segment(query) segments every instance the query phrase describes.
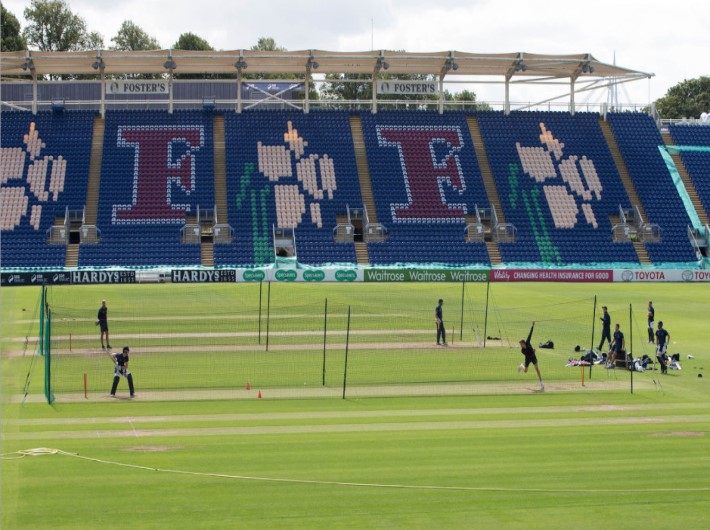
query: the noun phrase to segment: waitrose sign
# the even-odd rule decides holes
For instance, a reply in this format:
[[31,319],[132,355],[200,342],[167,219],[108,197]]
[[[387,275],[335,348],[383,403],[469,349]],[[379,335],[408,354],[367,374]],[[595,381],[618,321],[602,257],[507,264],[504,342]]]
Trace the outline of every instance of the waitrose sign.
[[456,270],[418,269],[414,270],[396,269],[376,269],[364,271],[364,282],[489,282],[490,270]]

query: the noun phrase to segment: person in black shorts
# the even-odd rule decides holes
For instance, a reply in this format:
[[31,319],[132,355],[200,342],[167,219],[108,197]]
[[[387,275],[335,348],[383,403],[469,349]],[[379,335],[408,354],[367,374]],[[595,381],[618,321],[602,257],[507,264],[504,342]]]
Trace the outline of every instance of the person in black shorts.
[[620,324],[616,323],[615,326],[615,330],[613,336],[613,340],[610,346],[608,361],[606,367],[609,368],[615,368],[617,359],[620,358],[625,361],[625,340],[623,332],[620,329]]
[[437,327],[436,344],[441,345],[447,346],[446,337],[445,327],[443,321],[443,311],[442,307],[443,303],[443,299],[439,299],[438,304],[435,309],[435,319]]
[[533,320],[527,339],[520,339],[521,352],[525,357],[524,363],[520,365],[520,371],[527,373],[529,365],[533,364],[537,373],[540,383],[540,390],[544,392],[544,385],[539,368],[535,350],[531,345],[530,341],[533,333],[535,323]]
[[603,306],[603,315],[599,318],[602,322],[602,335],[601,340],[597,349],[601,351],[606,339],[611,347],[612,340],[611,335],[611,318],[607,310],[607,306]]
[[649,301],[647,310],[648,332],[648,338],[649,344],[654,344],[654,331],[655,309],[653,306],[652,301]]
[[667,374],[668,365],[665,363],[668,361],[667,348],[670,338],[670,334],[663,326],[663,321],[658,321],[658,328],[655,334],[656,336],[656,357],[660,364],[662,374]]
[[134,385],[132,375],[128,369],[129,357],[129,346],[124,346],[121,354],[116,352],[110,354],[114,362],[115,368],[113,382],[110,393],[111,397],[115,397],[116,390],[121,376],[123,376],[127,379],[131,398],[135,397]]
[[[111,348],[109,341],[109,334],[107,318],[107,311],[106,300],[104,299],[100,308],[97,315],[96,325],[100,326],[100,335],[101,345],[102,349]],[[104,335],[106,338],[106,346],[104,346]]]

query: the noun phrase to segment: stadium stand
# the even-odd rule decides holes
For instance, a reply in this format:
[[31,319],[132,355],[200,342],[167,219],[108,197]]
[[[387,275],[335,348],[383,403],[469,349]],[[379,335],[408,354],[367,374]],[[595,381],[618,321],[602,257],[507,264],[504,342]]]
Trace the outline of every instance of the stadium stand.
[[82,210],[85,204],[94,112],[88,111],[57,112],[43,111],[34,115],[30,112],[4,111],[0,113],[1,123],[0,178],[0,223],[2,231],[2,268],[64,267],[67,246],[48,244],[48,231],[57,218],[64,218],[66,210]]
[[662,231],[662,241],[645,243],[649,256],[654,263],[682,262],[693,262],[697,260],[694,250],[688,238],[688,230],[690,219],[658,148],[664,145],[661,135],[653,119],[647,115],[634,113],[611,113],[607,117],[636,188],[648,216],[648,221],[659,225]]
[[[352,115],[361,120],[377,220],[386,230],[385,241],[367,243],[370,265],[437,264],[456,267],[491,266],[484,242],[465,242],[464,230],[475,210],[491,208],[466,120],[474,115],[461,112],[397,111],[370,112],[253,110],[225,114],[227,222],[236,231],[232,243],[214,242],[214,262],[216,267],[269,265],[274,262],[274,229],[293,231],[298,262],[311,265],[356,264],[355,244],[334,239],[334,228],[349,209],[363,207],[350,122]],[[560,266],[601,263],[639,263],[632,243],[611,241],[612,223],[620,208],[632,208],[595,113],[504,112],[475,112],[506,220],[517,227],[517,241],[499,244],[503,262]],[[204,111],[112,110],[106,114],[97,221],[100,243],[79,245],[79,267],[136,266],[200,266],[200,243],[181,243],[181,229],[196,210],[215,208],[213,113]],[[2,112],[0,214],[3,268],[61,268],[65,265],[66,245],[48,243],[48,230],[70,210],[82,211],[86,204],[94,111],[30,112]],[[610,114],[607,118],[649,221],[662,228],[662,241],[645,245],[653,264],[694,262],[697,258],[686,231],[691,221],[658,149],[664,143],[653,119],[639,113]],[[706,209],[710,209],[709,152],[680,152]],[[677,145],[710,147],[710,126],[673,125],[670,130]]]
[[189,215],[195,215],[197,208],[214,208],[214,187],[212,117],[211,113],[195,111],[178,111],[172,114],[162,111],[116,111],[107,112],[106,118],[97,225],[101,235],[99,244],[81,244],[79,256],[79,266],[147,266],[151,265],[196,266],[200,264],[200,245],[196,243],[180,243],[180,230]]
[[311,265],[334,263],[356,263],[354,243],[335,242],[333,234],[337,216],[346,214],[348,207],[361,208],[362,204],[348,113],[337,111],[318,111],[307,114],[289,111],[250,111],[240,114],[225,114],[225,129],[227,180],[227,191],[229,199],[229,224],[237,230],[233,244],[215,245],[215,265],[260,266],[274,262],[273,228],[291,229],[294,233],[298,262]]
[[710,212],[710,126],[704,125],[675,124],[670,126],[669,130],[673,139],[678,146],[691,146],[708,148],[707,152],[680,151],[680,155],[686,167],[706,211]]
[[500,244],[501,255],[506,263],[540,263],[561,266],[572,264],[615,263],[638,263],[638,257],[631,242],[612,242],[610,216],[616,215],[620,207],[629,208],[630,203],[598,123],[598,114],[589,113],[535,112],[514,112],[507,116],[503,112],[485,111],[477,115],[506,220],[517,227],[517,242]]
[[385,241],[367,243],[371,265],[385,265],[403,263],[440,263],[452,266],[489,266],[490,262],[484,242],[469,243],[464,240],[466,216],[475,214],[475,207],[488,209],[489,205],[464,113],[460,112],[437,113],[433,112],[386,111],[375,114],[361,113],[362,125],[378,220],[386,229],[388,236]]

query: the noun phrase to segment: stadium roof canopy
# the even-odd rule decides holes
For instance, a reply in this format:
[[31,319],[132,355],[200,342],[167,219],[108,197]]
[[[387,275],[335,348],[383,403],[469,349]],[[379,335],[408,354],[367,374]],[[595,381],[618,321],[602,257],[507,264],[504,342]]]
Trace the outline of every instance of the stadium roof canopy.
[[489,54],[448,51],[425,53],[414,53],[390,51],[338,52],[315,50],[277,52],[246,50],[224,51],[190,51],[164,50],[129,52],[104,50],[71,52],[18,51],[0,53],[0,76],[32,75],[60,75],[99,74],[102,69],[105,75],[120,74],[152,74],[173,71],[181,73],[234,73],[238,71],[251,74],[310,73],[327,74],[331,73],[370,74],[384,71],[388,74],[426,74],[444,76],[497,76],[509,79],[514,77],[529,80],[589,77],[594,78],[612,77],[630,80],[648,78],[652,74],[601,62],[588,53],[567,55],[547,55],[518,52],[512,53]]

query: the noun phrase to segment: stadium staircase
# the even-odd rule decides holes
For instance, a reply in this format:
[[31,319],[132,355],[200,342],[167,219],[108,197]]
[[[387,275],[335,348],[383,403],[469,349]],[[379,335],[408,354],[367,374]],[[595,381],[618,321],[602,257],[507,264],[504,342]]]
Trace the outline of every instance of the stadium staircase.
[[[682,180],[685,188],[696,212],[703,226],[710,224],[710,217],[701,200],[698,192],[679,153],[674,153],[671,157]],[[666,146],[671,146],[676,145],[669,131],[662,131],[661,135]]]
[[[495,209],[501,223],[505,223],[505,218],[498,193],[481,133],[477,118],[474,116],[467,116],[467,122],[483,181],[490,204]],[[487,239],[485,242],[491,265],[498,265],[502,264],[502,259],[498,242]]]
[[[227,208],[226,162],[225,147],[225,128],[223,115],[216,115],[213,120],[213,145],[214,167],[214,180],[215,208],[218,222],[223,223],[227,223]],[[200,253],[202,266],[210,267],[214,267],[214,242],[212,238],[205,238],[201,243],[201,251]]]
[[[637,192],[634,184],[629,174],[628,169],[619,149],[619,147],[609,124],[601,115],[599,121],[602,132],[607,144],[626,192],[632,205],[637,206],[639,211],[644,219],[648,219],[645,211]],[[650,264],[651,262],[648,252],[643,242],[636,240],[633,245],[638,257],[639,261],[642,265]],[[614,224],[614,218],[610,220]]]
[[[105,125],[105,120],[100,116],[95,116],[93,124],[92,146],[91,149],[90,159],[84,224],[91,226],[96,226],[97,222],[98,203],[100,184],[103,152]],[[79,256],[79,243],[70,243],[67,247],[65,263],[65,267],[77,267]]]
[[[365,143],[360,116],[356,115],[352,115],[349,119],[355,154],[361,194],[362,199],[370,222],[377,223],[377,212],[375,206],[370,175],[365,147]],[[355,251],[358,264],[363,265],[370,264],[367,241],[355,241]]]

